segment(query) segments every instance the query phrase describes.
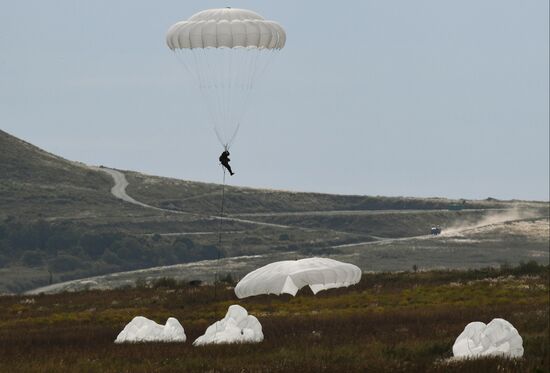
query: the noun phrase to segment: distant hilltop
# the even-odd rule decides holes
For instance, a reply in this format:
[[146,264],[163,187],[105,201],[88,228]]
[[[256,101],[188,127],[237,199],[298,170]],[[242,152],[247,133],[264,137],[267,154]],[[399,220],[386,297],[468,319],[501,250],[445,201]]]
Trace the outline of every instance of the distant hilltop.
[[269,254],[287,256],[335,255],[367,243],[386,242],[429,235],[433,226],[443,227],[443,235],[452,227],[474,227],[496,216],[518,219],[548,216],[548,203],[522,201],[474,200],[455,200],[440,198],[391,197],[293,192],[232,186],[226,186],[223,224],[219,221],[221,194],[221,185],[160,177],[104,167],[93,167],[59,157],[0,130],[0,291],[16,292],[53,283],[116,272],[189,263],[207,259],[242,257]]

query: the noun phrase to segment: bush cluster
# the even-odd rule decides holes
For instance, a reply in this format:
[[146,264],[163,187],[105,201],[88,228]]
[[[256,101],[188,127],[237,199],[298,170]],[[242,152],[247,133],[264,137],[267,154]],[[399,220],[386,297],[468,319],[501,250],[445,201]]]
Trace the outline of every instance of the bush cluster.
[[159,235],[149,236],[136,236],[117,231],[98,231],[87,227],[65,222],[60,223],[41,221],[29,223],[8,219],[0,224],[0,267],[19,265],[29,267],[44,267],[56,274],[74,273],[91,275],[121,270],[127,270],[154,266],[167,265],[216,258],[225,254],[215,246],[203,246],[186,237],[164,238]]

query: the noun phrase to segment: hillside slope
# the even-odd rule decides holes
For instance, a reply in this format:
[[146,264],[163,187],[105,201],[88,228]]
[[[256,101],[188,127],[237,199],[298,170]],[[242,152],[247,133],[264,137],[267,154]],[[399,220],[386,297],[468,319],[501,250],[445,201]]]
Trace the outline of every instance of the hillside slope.
[[103,173],[92,170],[85,165],[67,160],[42,150],[37,147],[0,130],[0,207],[0,221],[10,217],[14,217],[32,220],[39,218],[76,218],[107,214],[113,206],[120,207],[118,201],[111,196],[110,191],[113,180]]
[[[497,201],[492,199],[481,201],[475,200],[469,201],[438,198],[391,197],[359,195],[340,195],[305,192],[298,192],[240,187],[228,185],[225,190],[225,208],[231,214],[329,211],[402,210],[428,210],[441,209],[446,210],[451,206],[456,206],[462,209],[476,209],[503,208],[510,207],[510,203]],[[212,213],[217,213],[219,209],[219,202],[220,186],[216,184],[195,182],[146,175],[128,171],[127,176],[129,183],[129,193],[136,198],[149,204],[160,207],[191,212]]]
[[[321,255],[338,254],[345,245],[426,235],[434,223],[444,228],[477,224],[493,213],[514,207],[524,217],[548,217],[548,203],[504,202],[490,199],[481,201],[459,201],[442,198],[421,198],[353,196],[306,193],[227,186],[224,224],[217,219],[221,198],[221,185],[151,176],[128,171],[94,168],[58,157],[0,130],[0,291],[18,292],[46,284],[107,273],[193,262],[200,260],[248,255],[276,255],[281,252],[296,255]],[[129,181],[125,200],[120,199],[122,188],[117,187],[118,199],[110,192],[115,182],[113,174]],[[450,206],[462,211],[448,211]]]

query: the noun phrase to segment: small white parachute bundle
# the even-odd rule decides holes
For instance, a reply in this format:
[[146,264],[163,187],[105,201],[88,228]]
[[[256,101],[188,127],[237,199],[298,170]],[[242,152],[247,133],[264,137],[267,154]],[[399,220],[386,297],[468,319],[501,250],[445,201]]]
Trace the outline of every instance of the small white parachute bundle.
[[186,336],[182,326],[177,319],[170,317],[164,326],[157,323],[142,316],[137,316],[132,319],[119,334],[114,343],[137,342],[186,342]]
[[308,285],[314,294],[320,291],[340,287],[346,287],[358,283],[361,278],[361,270],[355,265],[326,258],[308,258],[305,259],[274,262],[249,273],[240,281],[235,288],[235,293],[238,298],[243,298],[263,294],[274,294],[278,295],[285,293],[295,296],[298,290],[307,285]]
[[484,356],[492,356],[497,355],[515,358],[523,356],[524,349],[522,345],[523,341],[517,330],[508,321],[499,318],[495,318],[488,324],[481,322],[472,322],[467,325],[462,333],[457,338],[453,346],[453,354],[455,358],[472,358]]
[[242,307],[238,305],[231,305],[228,309],[226,316],[221,320],[216,322],[207,328],[205,334],[199,337],[194,341],[193,345],[196,346],[211,344],[240,343],[255,343],[263,341],[264,338],[261,325],[257,318],[251,315]]

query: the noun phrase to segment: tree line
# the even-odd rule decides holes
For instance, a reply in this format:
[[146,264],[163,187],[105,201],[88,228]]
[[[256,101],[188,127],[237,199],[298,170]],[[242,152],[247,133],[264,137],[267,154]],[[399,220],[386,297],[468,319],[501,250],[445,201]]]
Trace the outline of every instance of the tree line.
[[[71,273],[75,275],[90,275],[149,267],[175,264],[215,258],[226,256],[214,245],[201,245],[186,237],[167,238],[157,234],[150,236],[138,236],[115,230],[111,231],[98,231],[97,228],[83,226],[70,222],[49,222],[44,220],[28,223],[13,218],[9,218],[0,223],[0,268],[13,266],[42,267],[55,274]],[[63,279],[74,276],[63,276]]]

